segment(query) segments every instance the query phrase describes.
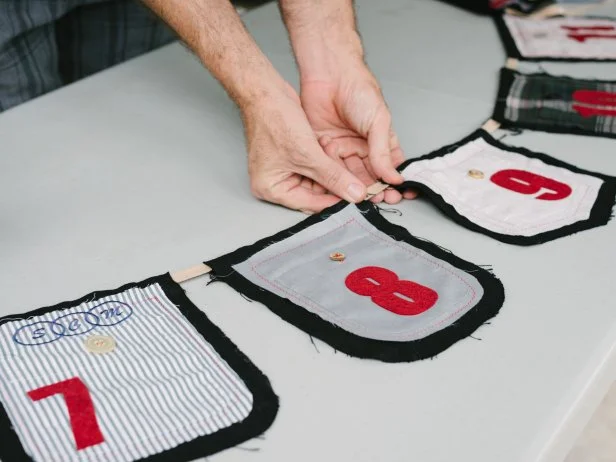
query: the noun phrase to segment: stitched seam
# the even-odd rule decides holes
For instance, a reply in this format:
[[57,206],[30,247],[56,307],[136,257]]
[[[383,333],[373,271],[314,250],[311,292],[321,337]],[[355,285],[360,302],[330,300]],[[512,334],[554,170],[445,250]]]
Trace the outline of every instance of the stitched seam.
[[276,258],[286,255],[317,240],[321,239],[338,230],[352,223],[356,224],[371,236],[393,247],[398,247],[409,253],[422,258],[432,264],[448,272],[457,278],[470,289],[472,295],[468,302],[445,318],[423,329],[412,331],[401,331],[393,333],[390,337],[399,338],[404,336],[420,334],[434,329],[469,306],[476,299],[476,293],[472,286],[458,275],[434,260],[430,259],[418,252],[414,250],[392,242],[380,236],[375,234],[369,229],[360,224],[355,218],[353,218],[325,234],[286,251],[272,256],[269,258],[251,266],[251,270],[262,280],[289,296],[293,298],[301,300],[320,314],[327,314],[330,318],[338,321],[341,326],[346,325],[353,326],[359,330],[369,332],[368,328],[362,324],[352,321],[340,318],[334,313],[328,310],[315,301],[308,297],[297,292],[290,288],[274,282],[258,272],[257,267]]

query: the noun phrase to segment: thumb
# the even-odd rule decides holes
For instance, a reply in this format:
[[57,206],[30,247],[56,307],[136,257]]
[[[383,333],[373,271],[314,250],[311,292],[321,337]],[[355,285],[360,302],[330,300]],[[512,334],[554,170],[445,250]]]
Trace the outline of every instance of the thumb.
[[364,184],[354,175],[342,165],[339,164],[329,157],[324,153],[315,157],[315,164],[309,167],[305,175],[318,183],[332,193],[345,200],[352,203],[357,203],[365,200],[367,192]]

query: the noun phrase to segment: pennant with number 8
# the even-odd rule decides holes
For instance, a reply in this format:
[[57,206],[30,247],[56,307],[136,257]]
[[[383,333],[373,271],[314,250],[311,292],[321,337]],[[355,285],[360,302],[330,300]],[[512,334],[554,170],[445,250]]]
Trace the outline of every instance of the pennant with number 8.
[[417,159],[408,160],[398,168],[406,181],[400,188],[412,187],[421,190],[448,216],[469,229],[483,233],[503,242],[519,245],[529,245],[538,244],[581,231],[607,224],[611,217],[616,194],[616,178],[583,170],[546,155],[534,152],[527,149],[508,146],[496,140],[484,130],[479,130],[463,140]]
[[76,301],[0,319],[0,460],[7,461],[161,461],[180,462],[205,457],[258,436],[272,424],[278,409],[278,400],[268,380],[186,296],[181,287],[165,274],[112,291],[96,292]]
[[385,220],[370,201],[355,205],[342,202],[289,229],[206,263],[213,269],[212,278],[226,283],[247,297],[262,303],[279,316],[312,336],[319,338],[336,349],[353,356],[391,362],[406,362],[435,356],[459,340],[469,335],[498,312],[504,302],[504,290],[498,279],[485,269],[463,260],[433,244],[410,235],[408,231]]

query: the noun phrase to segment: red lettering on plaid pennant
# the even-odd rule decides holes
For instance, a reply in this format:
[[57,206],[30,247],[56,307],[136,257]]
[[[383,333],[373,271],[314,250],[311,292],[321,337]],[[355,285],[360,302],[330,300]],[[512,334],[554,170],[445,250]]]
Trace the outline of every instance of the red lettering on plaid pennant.
[[603,91],[585,90],[578,90],[573,93],[572,97],[574,101],[573,108],[579,114],[583,117],[601,116],[616,117],[616,93]]
[[560,27],[568,32],[567,37],[582,43],[591,38],[600,39],[616,39],[616,34],[608,34],[603,32],[616,31],[616,27],[609,25],[573,26],[564,25]]
[[105,441],[99,426],[90,393],[87,387],[80,378],[76,377],[70,379],[52,384],[30,391],[27,393],[31,400],[36,401],[42,400],[58,394],[63,395],[67,408],[70,422],[77,450],[80,450],[103,443]]
[[350,291],[362,296],[369,296],[375,304],[398,315],[408,316],[421,314],[434,306],[438,298],[437,292],[430,288],[412,281],[401,280],[396,273],[382,267],[368,266],[354,271],[347,276],[345,284]]
[[544,189],[550,190],[536,197],[535,199],[552,201],[564,199],[572,193],[572,188],[566,184],[528,171],[513,169],[506,169],[494,173],[490,179],[495,184],[506,189],[522,194],[529,195],[535,194]]

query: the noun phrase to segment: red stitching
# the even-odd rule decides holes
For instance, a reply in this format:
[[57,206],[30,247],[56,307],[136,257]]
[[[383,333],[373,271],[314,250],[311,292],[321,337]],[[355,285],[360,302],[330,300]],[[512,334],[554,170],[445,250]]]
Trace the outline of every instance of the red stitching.
[[[448,272],[457,278],[470,289],[472,295],[468,302],[445,318],[430,326],[410,333],[412,335],[420,334],[433,328],[441,325],[467,307],[476,299],[476,293],[473,287],[466,281],[458,275],[435,260],[431,259],[411,248],[405,247],[396,242],[392,242],[378,235],[373,233],[371,229],[365,227],[353,218],[326,233],[302,244],[283,252],[274,255],[258,263],[254,263],[250,268],[259,278],[292,298],[302,300],[316,311],[323,314],[324,313],[329,315],[330,319],[335,319],[341,324],[353,325],[360,330],[367,332],[370,330],[367,327],[354,321],[344,320],[340,318],[330,311],[326,309],[310,298],[304,295],[298,293],[291,288],[273,282],[257,271],[257,267],[276,258],[288,254],[317,240],[321,239],[350,224],[354,223],[367,232],[370,237],[378,239],[388,245],[397,247],[407,252],[420,257],[432,264]],[[409,332],[397,332],[391,337],[397,337],[408,336]]]

